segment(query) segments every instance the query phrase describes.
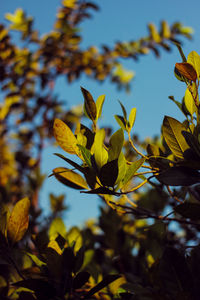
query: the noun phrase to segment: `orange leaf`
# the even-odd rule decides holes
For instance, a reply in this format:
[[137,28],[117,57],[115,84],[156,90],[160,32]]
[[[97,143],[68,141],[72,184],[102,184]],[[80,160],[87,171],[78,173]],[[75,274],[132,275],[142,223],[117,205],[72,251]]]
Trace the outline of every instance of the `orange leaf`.
[[197,75],[196,71],[193,66],[189,63],[185,62],[181,63],[176,63],[175,67],[181,75],[185,77],[187,79],[192,81],[196,81],[197,77]]

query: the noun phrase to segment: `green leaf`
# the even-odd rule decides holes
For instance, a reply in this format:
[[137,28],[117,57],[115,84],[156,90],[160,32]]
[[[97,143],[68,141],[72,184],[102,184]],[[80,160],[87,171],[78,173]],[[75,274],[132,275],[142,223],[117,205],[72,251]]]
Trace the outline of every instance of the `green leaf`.
[[119,184],[119,185],[118,189],[119,188],[121,187],[120,183],[121,181],[124,177],[126,173],[126,167],[127,169],[126,161],[125,157],[122,151],[121,152],[118,159],[118,176],[115,183],[118,184]]
[[110,144],[109,146],[108,155],[108,159],[109,161],[113,160],[118,159],[119,156],[121,152],[124,142],[124,133],[122,129],[120,129],[117,131],[111,136],[109,144]]
[[100,170],[99,178],[103,186],[114,187],[116,180],[118,176],[118,159],[116,159],[111,161],[110,161],[104,165],[102,167]]
[[105,99],[105,95],[101,95],[101,97],[100,95],[96,101],[96,107],[97,111],[96,116],[96,120],[97,120],[101,117],[102,109]]
[[172,167],[169,169],[162,172],[158,175],[156,177],[159,181],[166,185],[175,186],[189,186],[197,183],[200,182],[200,173],[196,170],[187,167],[183,167],[182,166],[178,167]]
[[123,117],[119,115],[116,115],[114,116],[116,120],[120,127],[124,130],[126,130],[126,122],[124,118]]
[[26,197],[16,203],[14,207],[8,220],[7,229],[8,234],[9,238],[13,244],[21,240],[23,237],[28,228],[29,222],[29,216],[30,200]]
[[93,121],[95,121],[97,113],[96,105],[94,101],[92,96],[89,91],[88,91],[82,87],[81,86],[81,90],[84,97],[84,106],[87,114],[89,118]]
[[189,218],[195,220],[199,220],[200,218],[200,204],[195,203],[191,203],[187,202],[176,206],[174,210],[182,216],[186,218]]
[[130,132],[135,122],[136,116],[136,108],[132,108],[130,113],[129,116],[129,130]]
[[91,153],[86,147],[82,147],[84,146],[78,144],[77,146],[78,146],[81,151],[82,155],[84,159],[84,160],[89,167],[92,167],[91,160]]
[[187,62],[191,64],[194,68],[197,74],[197,75],[199,79],[200,73],[200,57],[198,53],[194,51],[193,51],[189,53],[187,60]]
[[131,165],[127,166],[126,173],[124,179],[122,181],[123,185],[121,186],[123,187],[131,180],[138,169],[142,166],[145,161],[145,158],[142,158],[138,160],[133,162]]
[[182,131],[186,131],[186,129],[183,125],[182,123],[171,117],[165,116],[163,123],[162,129],[163,133],[163,136],[168,146],[172,152],[177,158],[182,159],[184,158],[184,153],[189,147],[182,134]]
[[58,167],[53,170],[53,175],[55,175],[56,179],[65,185],[75,189],[88,189],[87,183],[86,182],[84,178],[79,174],[69,169],[62,167]]
[[35,255],[28,252],[25,252],[27,256],[29,256],[31,259],[35,264],[37,266],[41,268],[43,266],[47,264],[42,261]]
[[104,129],[99,129],[101,130],[97,130],[94,141],[94,144],[92,148],[93,148],[95,161],[96,164],[99,169],[105,164],[107,163],[108,157],[108,153],[104,147],[105,131]]
[[77,227],[72,227],[67,235],[67,240],[69,244],[70,247],[74,246],[74,251],[77,252],[79,251],[82,246],[83,242],[81,233],[79,228]]

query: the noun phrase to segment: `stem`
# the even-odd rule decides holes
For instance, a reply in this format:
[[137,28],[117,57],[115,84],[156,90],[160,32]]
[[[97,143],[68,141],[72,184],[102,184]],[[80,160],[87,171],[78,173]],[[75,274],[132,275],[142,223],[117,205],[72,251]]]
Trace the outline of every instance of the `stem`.
[[137,149],[134,145],[131,138],[130,133],[129,131],[128,134],[129,141],[132,147],[137,154],[144,158],[148,158],[138,150]]
[[169,186],[167,185],[166,187],[169,193],[172,198],[180,203],[183,203],[183,201],[181,200],[176,196],[174,194],[171,190]]

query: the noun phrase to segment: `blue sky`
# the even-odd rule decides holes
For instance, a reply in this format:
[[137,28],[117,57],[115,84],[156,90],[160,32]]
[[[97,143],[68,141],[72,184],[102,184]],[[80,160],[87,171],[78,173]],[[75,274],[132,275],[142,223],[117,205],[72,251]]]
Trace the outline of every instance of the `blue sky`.
[[[119,92],[114,85],[111,85],[109,81],[100,84],[86,77],[81,77],[81,79],[70,85],[63,79],[58,82],[56,86],[56,92],[60,97],[66,101],[66,107],[80,103],[83,101],[79,86],[83,86],[91,92],[95,99],[102,94],[106,94],[106,101],[103,110],[103,118],[100,125],[109,125],[118,128],[113,116],[117,114],[121,113],[118,98],[124,104],[128,112],[133,107],[137,107],[137,112],[136,123],[134,127],[135,132],[142,138],[159,134],[164,115],[169,115],[183,121],[183,117],[178,111],[174,104],[168,98],[169,95],[174,95],[175,99],[180,101],[184,95],[185,87],[181,82],[177,81],[173,74],[173,70],[175,63],[181,61],[178,51],[174,48],[171,53],[162,51],[160,59],[156,59],[153,54],[141,57],[139,62],[124,60],[125,67],[135,71],[136,75],[135,79],[131,87],[131,93],[127,94],[122,91]],[[106,44],[112,46],[116,40],[127,41],[140,38],[147,35],[147,23],[152,22],[159,26],[160,20],[166,20],[170,24],[177,21],[181,22],[186,26],[191,26],[194,30],[194,37],[192,41],[182,38],[183,43],[183,49],[186,57],[192,49],[200,53],[200,23],[199,19],[200,1],[172,0],[162,1],[154,0],[150,1],[146,0],[141,1],[127,0],[122,1],[118,0],[100,0],[95,2],[100,6],[100,11],[93,14],[93,18],[84,22],[81,27],[83,39],[83,47]],[[41,193],[41,205],[48,214],[48,193],[52,192],[56,194],[66,193],[66,204],[70,206],[70,211],[66,212],[65,223],[69,226],[77,224],[82,224],[88,218],[95,217],[98,213],[98,208],[100,201],[94,195],[86,196],[78,192],[69,189],[59,183],[58,184],[54,178],[50,178],[45,181],[44,187]],[[0,21],[5,23],[4,16],[5,12],[14,12],[16,8],[20,7],[24,9],[27,13],[35,18],[35,28],[39,30],[41,34],[50,31],[54,22],[56,11],[61,1],[59,0],[37,0],[33,1],[21,0],[1,0],[0,11]],[[61,160],[53,156],[54,152],[61,152],[60,148],[52,147],[47,147],[43,155],[44,161],[42,167],[43,172],[50,174],[53,168],[64,165]]]

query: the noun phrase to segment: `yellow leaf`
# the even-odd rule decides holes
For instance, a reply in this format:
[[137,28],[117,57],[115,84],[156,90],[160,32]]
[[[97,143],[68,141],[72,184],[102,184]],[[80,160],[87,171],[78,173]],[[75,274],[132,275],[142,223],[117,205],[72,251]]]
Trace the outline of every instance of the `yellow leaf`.
[[26,197],[17,202],[12,211],[9,220],[8,218],[8,222],[7,229],[8,235],[13,244],[16,242],[17,242],[22,239],[28,227],[29,223],[29,216],[30,200]]
[[62,3],[63,6],[70,8],[74,8],[75,5],[77,0],[63,0]]
[[82,237],[80,231],[77,227],[72,227],[69,232],[67,236],[68,245],[71,246],[72,246],[74,242],[75,243],[74,247],[74,251],[77,252],[82,246],[83,240],[82,242]]
[[71,187],[75,189],[88,189],[88,186],[84,178],[79,174],[69,169],[61,167],[60,167],[53,169],[53,173],[57,179],[58,180],[67,186]]
[[9,113],[10,107],[14,104],[19,102],[21,98],[19,95],[13,95],[11,96],[7,96],[5,99],[5,100],[4,104],[0,107],[0,120],[4,120],[8,113]]
[[198,53],[194,51],[193,51],[189,53],[187,61],[189,63],[193,66],[197,74],[198,79],[200,75],[200,57]]
[[62,250],[60,248],[58,244],[55,240],[51,240],[48,244],[48,248],[52,248],[53,249],[60,255],[62,254]]
[[53,127],[54,136],[57,142],[62,149],[68,153],[73,154],[77,154],[79,157],[80,155],[79,149],[77,146],[77,140],[70,128],[62,121],[58,119],[55,119]]

